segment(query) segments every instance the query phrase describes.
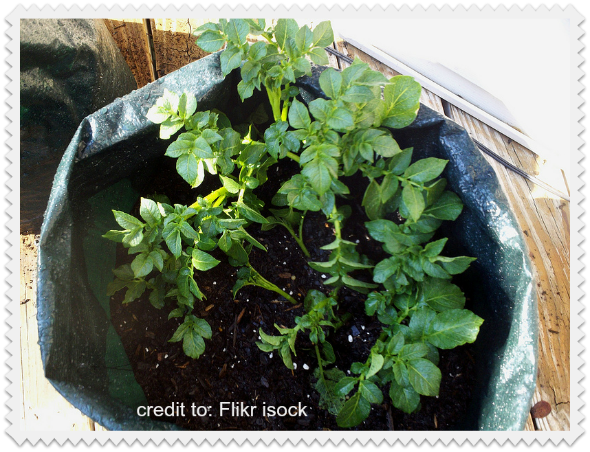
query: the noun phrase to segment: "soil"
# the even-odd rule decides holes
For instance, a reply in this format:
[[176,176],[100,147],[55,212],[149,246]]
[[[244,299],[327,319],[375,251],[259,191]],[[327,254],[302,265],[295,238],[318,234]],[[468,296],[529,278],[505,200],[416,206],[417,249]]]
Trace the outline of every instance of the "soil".
[[[121,337],[138,382],[144,391],[150,406],[169,407],[174,401],[185,406],[184,415],[152,418],[175,423],[186,430],[339,430],[334,416],[318,407],[319,395],[313,388],[316,357],[310,344],[298,338],[295,371],[287,369],[278,354],[262,352],[256,345],[261,327],[267,334],[277,334],[274,324],[289,327],[295,326],[295,317],[304,315],[302,304],[294,305],[277,297],[275,293],[251,286],[241,289],[234,300],[231,292],[237,270],[213,252],[222,263],[207,272],[199,272],[196,279],[206,298],[194,314],[206,319],[213,328],[212,340],[206,340],[206,352],[195,361],[184,355],[181,343],[167,342],[183,319],[166,319],[173,303],[161,310],[155,309],[147,299],[147,292],[141,299],[126,305],[121,304],[124,290],[111,298],[112,323]],[[439,397],[422,397],[420,411],[409,416],[390,405],[386,396],[382,405],[373,405],[369,418],[354,429],[361,430],[423,430],[452,429],[464,418],[475,381],[475,365],[472,345],[468,345],[451,350],[440,350],[441,387]],[[322,281],[326,276],[310,268],[305,257],[287,231],[280,226],[265,232],[253,224],[248,231],[269,249],[267,253],[254,248],[250,256],[252,266],[268,279],[302,302],[308,290],[317,289],[329,293]],[[364,296],[343,288],[339,293],[341,313],[352,313],[351,320],[327,338],[334,347],[337,366],[345,372],[354,361],[366,361],[369,350],[379,336],[381,323],[364,313]],[[170,159],[164,159],[160,172],[148,194],[163,193],[175,202],[190,204],[196,194],[185,191],[186,183],[177,176]],[[328,251],[318,249],[333,240],[333,230],[321,214],[307,214],[304,227],[304,240],[314,260],[326,260]],[[382,249],[367,238],[363,223],[368,220],[360,207],[353,207],[353,213],[344,226],[344,238],[358,242],[358,251],[378,259]],[[291,168],[280,166],[264,186],[265,193],[275,193],[277,185],[290,176]],[[263,407],[298,407],[285,416],[264,415]],[[193,403],[195,407],[211,407],[205,416],[194,415],[189,408]],[[118,265],[132,260],[121,246],[118,253]],[[231,408],[257,406],[255,410],[232,412]],[[361,205],[353,199],[350,206]],[[228,410],[221,411],[222,401]]]

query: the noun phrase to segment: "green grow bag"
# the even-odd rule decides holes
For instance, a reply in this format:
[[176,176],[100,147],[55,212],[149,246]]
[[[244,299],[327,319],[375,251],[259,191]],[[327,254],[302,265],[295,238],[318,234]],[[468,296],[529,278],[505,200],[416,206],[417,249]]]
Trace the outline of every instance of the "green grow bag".
[[[115,244],[100,237],[106,231],[117,228],[111,209],[130,211],[163,155],[169,142],[158,139],[158,127],[145,118],[146,111],[165,90],[194,93],[202,110],[217,108],[223,111],[231,100],[240,76],[236,71],[223,79],[217,53],[187,66],[110,104],[82,121],[59,166],[42,229],[39,253],[38,310],[40,344],[46,376],[71,403],[106,428],[114,430],[160,430],[177,428],[171,424],[138,417],[134,408],[147,404],[143,392],[135,381],[121,343],[110,322],[109,299],[105,294],[115,263]],[[402,147],[414,146],[415,159],[430,156],[449,159],[444,175],[448,181],[448,188],[460,196],[464,204],[464,211],[456,222],[443,226],[449,239],[447,246],[455,253],[478,257],[464,279],[458,282],[472,302],[471,309],[485,320],[475,345],[477,356],[477,383],[467,416],[457,424],[457,430],[520,430],[524,427],[534,389],[537,369],[537,312],[533,278],[524,242],[494,173],[464,130],[425,106],[421,106],[417,119],[410,127],[393,132]],[[323,96],[316,77],[301,79],[299,85],[304,102]],[[242,108],[233,102],[231,108]]]
[[39,231],[47,204],[54,174],[72,136],[83,118],[137,88],[134,77],[120,51],[102,19],[21,19],[20,54],[20,214],[21,232]]

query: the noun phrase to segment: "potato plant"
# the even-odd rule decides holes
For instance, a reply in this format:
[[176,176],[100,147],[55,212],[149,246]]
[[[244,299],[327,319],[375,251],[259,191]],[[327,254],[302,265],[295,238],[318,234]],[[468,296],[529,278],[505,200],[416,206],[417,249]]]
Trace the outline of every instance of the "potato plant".
[[[334,414],[340,427],[355,427],[370,415],[371,404],[382,404],[385,392],[395,407],[409,414],[419,409],[421,396],[437,396],[441,382],[438,349],[450,349],[475,340],[483,320],[465,308],[465,295],[451,279],[466,270],[474,258],[444,256],[445,238],[432,240],[443,221],[455,221],[462,211],[460,197],[447,190],[442,174],[448,161],[430,157],[412,162],[412,148],[401,149],[390,131],[410,125],[417,116],[421,86],[409,76],[387,78],[358,59],[344,70],[324,69],[318,80],[325,95],[306,104],[298,98],[297,78],[311,74],[311,62],[322,65],[328,62],[324,48],[334,40],[330,22],[321,22],[313,30],[290,19],[281,19],[269,27],[264,20],[235,19],[206,24],[197,29],[197,44],[208,52],[220,51],[220,65],[224,76],[237,69],[242,76],[237,88],[242,101],[258,90],[267,91],[274,122],[253,139],[252,133],[237,132],[223,112],[198,110],[197,100],[189,93],[166,92],[148,111],[147,118],[160,126],[160,139],[171,140],[165,155],[176,160],[176,170],[191,187],[198,188],[208,176],[218,178],[220,187],[187,206],[142,198],[139,219],[123,212],[113,212],[122,231],[109,231],[104,237],[121,242],[135,256],[132,262],[114,270],[116,278],[109,287],[109,295],[126,288],[124,303],[132,302],[148,290],[150,303],[162,309],[169,298],[176,302],[169,316],[185,319],[169,341],[182,341],[185,354],[196,359],[206,351],[205,339],[211,339],[211,325],[193,314],[196,305],[206,298],[198,286],[199,272],[206,272],[221,262],[209,253],[218,247],[238,270],[233,295],[246,285],[255,285],[275,292],[294,304],[296,300],[263,277],[248,261],[252,248],[267,249],[247,231],[253,228],[285,227],[309,258],[302,234],[306,212],[322,212],[333,227],[334,239],[321,247],[330,252],[327,261],[308,261],[312,268],[330,276],[323,281],[326,291],[309,290],[304,301],[304,312],[290,329],[276,326],[276,331],[260,331],[259,349],[265,352],[277,351],[288,368],[293,369],[292,355],[297,354],[297,338],[304,337],[313,344],[317,362],[315,387],[320,394],[321,406]],[[348,320],[339,310],[339,293],[345,288],[364,296],[366,316],[376,316],[383,327],[365,362],[355,362],[347,373],[338,368],[330,334]],[[381,244],[387,257],[376,263],[357,251],[357,243],[344,239],[343,229],[351,210],[346,201],[352,189],[344,182],[359,172],[367,181],[362,203],[367,219],[366,234]],[[274,193],[270,209],[256,196],[256,190],[266,183],[268,170],[285,158],[296,161],[300,169]]]

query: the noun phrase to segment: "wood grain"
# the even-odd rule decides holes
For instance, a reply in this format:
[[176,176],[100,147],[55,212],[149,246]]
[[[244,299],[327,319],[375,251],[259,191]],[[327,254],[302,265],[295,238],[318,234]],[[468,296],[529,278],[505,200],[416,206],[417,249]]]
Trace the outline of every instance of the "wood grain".
[[[485,156],[495,171],[524,235],[533,267],[536,285],[539,319],[539,371],[533,404],[543,400],[551,403],[552,411],[547,417],[532,420],[535,430],[570,430],[570,370],[569,366],[570,348],[570,248],[569,203],[542,189],[511,171],[491,158]],[[464,127],[475,138],[530,174],[540,176],[546,163],[531,152],[453,106],[450,107],[452,118]]]
[[152,62],[150,55],[150,50],[146,27],[143,19],[103,19],[106,25],[122,53],[136,80],[138,89],[155,80]]
[[201,25],[211,20],[209,19],[184,19],[180,20],[168,19],[150,19],[151,29],[153,38],[155,65],[158,78],[176,70],[209,54],[201,49],[196,44],[196,38],[192,32]]

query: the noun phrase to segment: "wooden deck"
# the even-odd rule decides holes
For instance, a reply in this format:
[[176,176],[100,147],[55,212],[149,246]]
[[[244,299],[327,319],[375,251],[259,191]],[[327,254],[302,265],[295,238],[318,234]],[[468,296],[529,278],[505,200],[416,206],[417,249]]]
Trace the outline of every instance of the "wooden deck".
[[[490,157],[485,156],[496,172],[525,237],[535,272],[539,317],[539,372],[533,404],[543,401],[550,403],[551,411],[546,417],[534,419],[530,414],[525,430],[566,431],[570,429],[570,208],[568,202],[530,182]],[[21,236],[21,354],[22,372],[21,391],[23,403],[22,429],[81,430],[98,430],[103,428],[69,405],[44,378],[41,366],[37,332],[35,291],[36,275],[35,234]],[[205,55],[194,44],[191,31],[206,20],[127,19],[123,20],[107,19],[105,23],[115,38],[140,87]],[[422,102],[461,125],[477,140],[517,167],[534,176],[563,193],[569,194],[567,179],[562,172],[523,147],[430,92],[423,90]],[[391,78],[395,72],[347,43],[337,42],[334,47],[341,53],[350,57],[358,57]],[[331,66],[344,67],[346,63],[331,56]]]

